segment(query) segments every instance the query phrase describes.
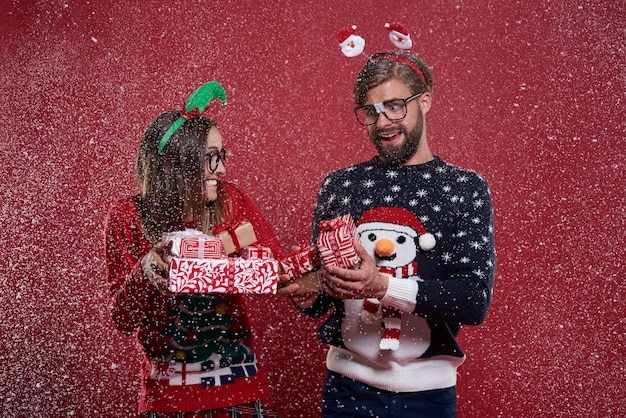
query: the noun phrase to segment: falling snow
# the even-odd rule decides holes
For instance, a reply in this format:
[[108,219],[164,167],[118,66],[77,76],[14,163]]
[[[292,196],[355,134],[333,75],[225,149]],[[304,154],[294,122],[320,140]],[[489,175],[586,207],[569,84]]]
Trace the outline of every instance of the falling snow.
[[[481,173],[489,182],[494,202],[498,259],[492,306],[484,325],[463,328],[459,340],[468,357],[458,373],[459,417],[572,416],[626,417],[626,386],[621,383],[626,372],[626,267],[624,174],[626,170],[626,123],[623,116],[626,60],[625,11],[621,2],[580,0],[493,3],[481,1],[384,3],[367,0],[345,10],[328,0],[308,4],[283,0],[246,2],[164,1],[155,6],[152,2],[72,2],[16,0],[0,4],[0,92],[2,96],[0,238],[4,246],[0,299],[3,309],[1,348],[5,354],[0,395],[0,417],[85,416],[128,417],[137,410],[140,351],[135,340],[115,332],[109,319],[103,253],[103,219],[113,201],[136,191],[133,173],[135,151],[144,128],[163,110],[179,107],[193,87],[215,78],[229,91],[228,107],[212,109],[230,153],[228,178],[242,185],[259,204],[285,247],[306,242],[311,234],[311,211],[320,182],[328,171],[370,158],[376,152],[353,117],[352,84],[363,60],[341,56],[334,35],[339,28],[357,23],[367,41],[366,54],[388,47],[382,24],[397,19],[414,31],[414,49],[432,65],[435,78],[432,106],[427,114],[429,147],[448,161]],[[300,316],[285,299],[251,297],[248,302],[259,348],[281,418],[317,416],[324,374],[325,347],[315,339],[318,322]],[[447,186],[440,192],[457,205],[463,202]],[[441,254],[442,263],[454,262],[452,254]]]

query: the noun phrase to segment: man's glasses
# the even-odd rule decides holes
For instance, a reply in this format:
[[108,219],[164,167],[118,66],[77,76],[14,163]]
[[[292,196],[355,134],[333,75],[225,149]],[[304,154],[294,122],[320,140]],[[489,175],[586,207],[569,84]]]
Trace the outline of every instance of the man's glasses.
[[361,124],[365,126],[373,125],[377,122],[378,118],[381,113],[390,121],[399,121],[406,117],[407,111],[407,103],[421,96],[424,93],[420,93],[405,99],[393,99],[378,103],[370,104],[354,108],[354,111],[357,121]]
[[226,163],[226,149],[222,148],[221,150],[212,150],[209,152],[205,153],[205,164],[209,164],[209,170],[214,173],[218,169],[220,162],[225,165]]

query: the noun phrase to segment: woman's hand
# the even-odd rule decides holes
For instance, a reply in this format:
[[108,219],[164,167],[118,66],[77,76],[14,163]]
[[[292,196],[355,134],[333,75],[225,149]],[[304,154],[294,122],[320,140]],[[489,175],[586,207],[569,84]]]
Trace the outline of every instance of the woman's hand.
[[171,241],[159,243],[148,253],[141,259],[141,264],[144,274],[150,282],[150,283],[154,285],[158,291],[164,294],[172,294],[169,290],[169,267],[163,260],[164,253],[171,248]]
[[279,283],[284,284],[285,285],[277,290],[278,295],[291,297],[292,302],[303,308],[306,308],[312,306],[319,293],[319,271],[313,271],[304,274],[296,278],[293,278],[286,274],[279,274]]
[[283,274],[279,274],[279,286],[277,292],[278,295],[283,296],[291,296],[297,293],[299,286],[297,283],[293,282],[291,277],[287,274],[281,273]]

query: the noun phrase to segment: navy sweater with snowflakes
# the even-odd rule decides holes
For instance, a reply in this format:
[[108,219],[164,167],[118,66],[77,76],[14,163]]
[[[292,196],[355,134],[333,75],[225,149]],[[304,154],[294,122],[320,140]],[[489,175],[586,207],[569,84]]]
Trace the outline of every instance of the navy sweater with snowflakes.
[[[308,316],[319,317],[332,312],[318,331],[318,339],[330,346],[327,358],[328,369],[381,389],[402,392],[420,391],[450,387],[456,385],[456,369],[466,358],[456,340],[461,324],[476,325],[484,321],[491,299],[495,268],[493,213],[489,188],[485,179],[475,172],[452,165],[437,157],[426,163],[407,166],[385,165],[376,157],[371,160],[330,173],[323,181],[315,204],[313,240],[318,236],[318,222],[348,214],[355,220],[361,243],[374,259],[381,272],[389,276],[389,287],[377,310],[366,320],[363,300],[337,300],[321,292],[312,306],[301,310]],[[399,345],[394,349],[384,348],[380,341],[386,335],[385,328],[395,330]],[[422,245],[420,238],[425,235],[434,236],[434,245]],[[386,240],[384,255],[377,254],[376,243]],[[401,311],[396,319],[386,317],[388,311]]]

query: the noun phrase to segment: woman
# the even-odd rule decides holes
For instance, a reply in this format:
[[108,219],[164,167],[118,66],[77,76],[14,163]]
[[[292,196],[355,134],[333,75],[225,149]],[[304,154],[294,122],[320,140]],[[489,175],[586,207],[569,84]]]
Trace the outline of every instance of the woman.
[[170,111],[159,116],[145,132],[138,151],[137,172],[141,193],[118,202],[109,211],[106,223],[106,256],[111,303],[110,310],[116,328],[128,336],[136,332],[144,352],[141,368],[142,388],[139,404],[139,416],[145,417],[277,417],[272,407],[266,379],[252,348],[253,342],[241,295],[228,294],[205,294],[171,295],[167,289],[168,268],[162,257],[168,246],[161,240],[163,233],[191,228],[210,234],[222,224],[246,220],[252,224],[259,244],[270,247],[277,259],[285,255],[271,228],[250,198],[238,187],[219,178],[225,174],[226,153],[216,123],[200,115],[211,98],[202,106],[190,109],[191,95],[185,111]]

